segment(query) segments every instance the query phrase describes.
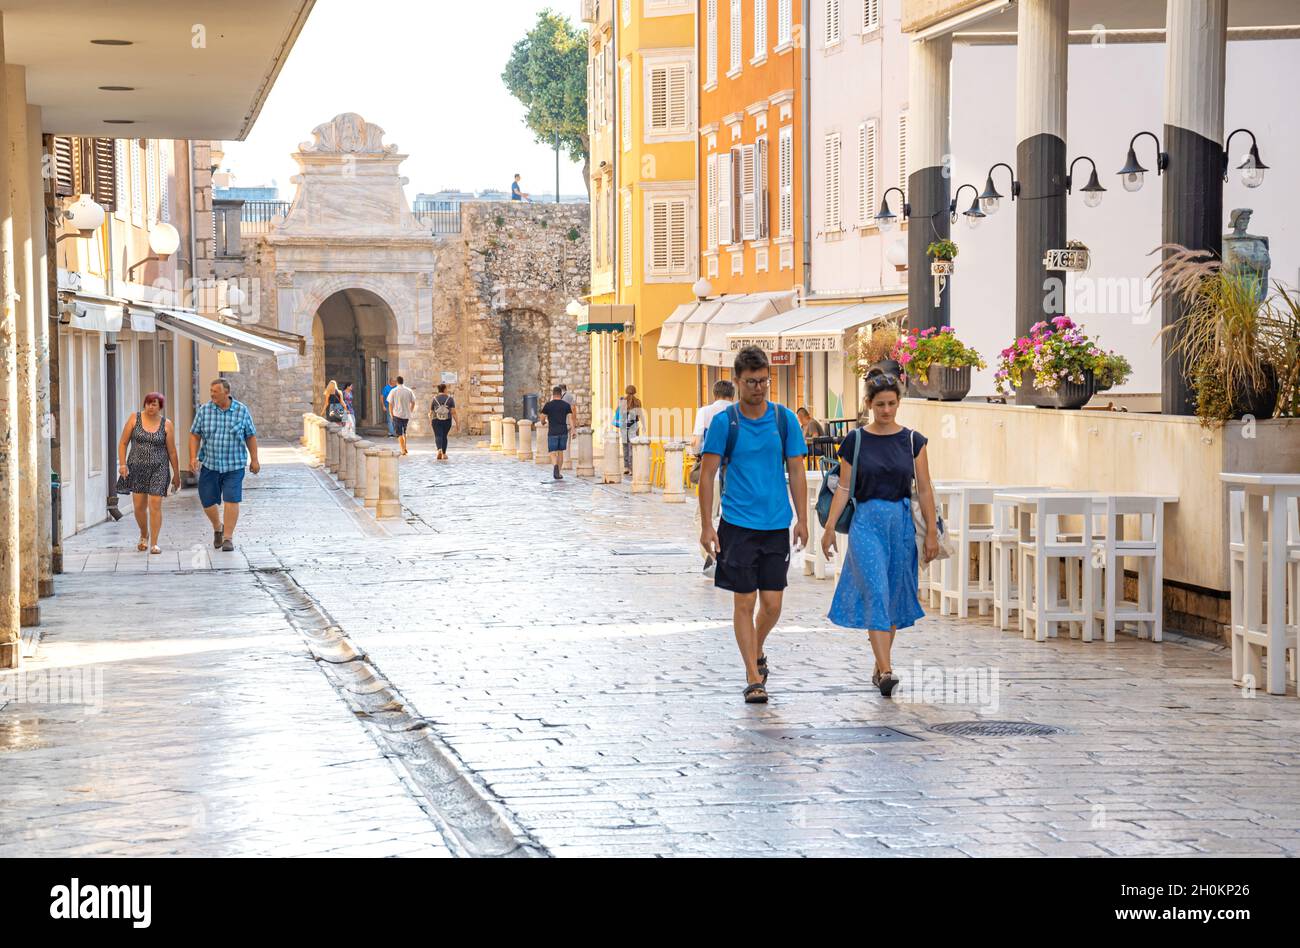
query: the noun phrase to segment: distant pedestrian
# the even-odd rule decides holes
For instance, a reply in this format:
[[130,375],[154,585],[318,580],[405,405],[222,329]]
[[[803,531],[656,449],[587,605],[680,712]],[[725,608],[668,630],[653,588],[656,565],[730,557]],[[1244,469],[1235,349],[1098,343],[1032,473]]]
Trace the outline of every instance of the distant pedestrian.
[[813,418],[805,407],[800,407],[797,411],[797,415],[799,419],[805,440],[811,439],[815,437],[823,437],[825,433],[823,427],[817,420]]
[[632,439],[640,433],[643,412],[642,401],[637,397],[635,385],[627,385],[625,392],[625,396],[620,403],[622,410],[622,439],[623,443],[625,474],[632,474]]
[[[576,396],[565,384],[561,384],[562,394],[561,398],[571,406],[576,418],[577,400]],[[561,461],[561,468],[567,466],[572,442],[572,436],[576,435],[577,425],[575,421],[572,427],[570,442],[570,448],[565,451]]]
[[124,426],[118,447],[119,462],[117,492],[130,492],[140,534],[137,550],[142,552],[148,547],[153,555],[162,553],[158,543],[162,522],[162,499],[167,494],[169,482],[168,473],[171,469],[170,485],[174,493],[180,486],[180,472],[172,422],[163,415],[165,399],[161,393],[151,392],[145,396],[141,411],[132,413]]
[[[698,484],[701,476],[702,452],[703,443],[713,418],[733,404],[735,397],[735,385],[729,380],[721,379],[714,383],[712,391],[714,398],[713,402],[700,408],[697,413],[695,426],[693,432],[691,450],[695,457],[695,462],[691,472],[691,482]],[[716,563],[711,552],[701,547],[704,560],[703,572],[709,576]],[[710,523],[719,516],[721,495],[719,490],[714,489]],[[696,506],[695,513],[697,526],[703,527],[700,508]]]
[[407,429],[416,401],[413,391],[404,384],[404,378],[399,375],[396,379],[396,386],[390,391],[387,404],[403,456],[408,455],[407,442]]
[[558,480],[563,479],[560,470],[568,443],[569,422],[571,417],[576,428],[576,415],[573,406],[562,397],[564,393],[562,386],[555,386],[552,391],[553,398],[542,407],[541,412],[548,420],[548,449],[553,465],[553,479]]
[[396,379],[390,376],[382,389],[381,397],[382,399],[384,416],[388,431],[389,437],[396,437],[396,432],[392,417],[388,407],[388,401],[390,393],[396,386]]
[[[876,662],[872,681],[887,698],[899,682],[892,669],[891,652],[896,630],[910,628],[924,613],[918,600],[918,551],[910,495],[914,477],[926,526],[923,554],[927,563],[939,554],[935,504],[928,466],[925,436],[895,423],[903,386],[895,375],[882,373],[868,377],[866,398],[872,422],[849,433],[841,442],[839,483],[826,523],[834,525],[852,496],[856,509],[828,618],[838,626],[866,630]],[[836,530],[827,528],[822,539],[822,551],[829,557],[837,544]],[[851,473],[855,452],[857,459],[856,484]]]
[[511,188],[511,200],[516,201],[531,202],[531,195],[521,190],[521,175],[516,173]]
[[[713,417],[704,440],[699,496],[702,548],[716,558],[715,586],[733,592],[735,635],[748,680],[744,693],[745,703],[766,703],[768,665],[763,645],[780,616],[792,549],[790,527],[793,502],[795,551],[801,549],[808,540],[806,473],[802,459],[806,452],[796,415],[786,407],[769,402],[770,367],[767,355],[755,346],[739,351],[733,366],[740,400]],[[722,470],[721,520],[715,530],[711,516],[715,476]]]
[[[233,538],[239,514],[245,468],[255,475],[260,471],[256,431],[251,414],[245,405],[232,397],[229,381],[218,378],[210,384],[210,400],[198,408],[190,432],[190,470],[199,470],[198,491],[203,509],[214,529],[214,547],[228,552],[234,550]],[[224,510],[217,509],[224,501]]]
[[459,424],[454,397],[448,393],[447,383],[440,383],[437,387],[437,392],[432,401],[430,409],[431,425],[434,433],[437,452],[436,459],[447,460],[448,434],[454,428],[458,428]]
[[353,383],[349,382],[343,386],[342,395],[345,405],[346,413],[345,430],[355,432],[356,426],[356,419],[353,401]]
[[337,382],[331,379],[327,384],[324,395],[321,414],[328,421],[342,425],[346,423],[347,407]]

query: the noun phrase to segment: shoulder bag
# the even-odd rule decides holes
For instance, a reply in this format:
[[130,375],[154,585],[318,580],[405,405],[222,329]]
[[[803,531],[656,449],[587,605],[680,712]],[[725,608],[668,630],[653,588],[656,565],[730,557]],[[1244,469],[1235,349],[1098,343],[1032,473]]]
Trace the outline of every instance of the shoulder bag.
[[[836,532],[845,534],[849,533],[856,510],[856,466],[862,439],[862,434],[858,430],[855,434],[855,442],[850,470],[849,500],[842,511],[835,525]],[[839,476],[835,469],[825,471],[816,504],[816,512],[819,522],[824,529],[827,525],[835,492],[839,485]]]

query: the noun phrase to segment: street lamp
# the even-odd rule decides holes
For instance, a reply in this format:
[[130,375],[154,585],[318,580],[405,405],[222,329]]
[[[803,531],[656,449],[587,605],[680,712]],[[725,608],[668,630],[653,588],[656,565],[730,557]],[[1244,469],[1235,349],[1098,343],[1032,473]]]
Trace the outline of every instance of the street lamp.
[[963,190],[969,188],[977,193],[970,208],[962,213],[965,217],[970,228],[975,229],[987,215],[980,208],[982,197],[974,185],[968,183],[960,186],[955,193],[950,203],[949,210],[951,223],[957,223],[957,207],[959,198]]
[[93,200],[90,195],[83,194],[73,203],[66,208],[63,215],[79,233],[81,238],[89,238],[103,223],[105,216],[104,208]]
[[1265,170],[1269,167],[1263,163],[1260,157],[1254,133],[1248,129],[1240,128],[1233,131],[1228,137],[1224,147],[1222,164],[1223,170],[1223,180],[1227,182],[1230,162],[1230,144],[1233,137],[1240,132],[1246,133],[1251,139],[1251,145],[1248,155],[1238,168],[1242,172],[1241,176],[1242,184],[1248,188],[1258,188],[1263,182]]
[[898,222],[898,218],[890,209],[888,202],[888,196],[891,191],[898,191],[902,210],[902,218],[905,222],[910,216],[911,206],[906,202],[905,195],[901,188],[894,186],[887,189],[882,196],[881,209],[875,217],[875,222],[882,233],[892,231]]
[[568,316],[576,319],[581,315],[582,307],[578,300],[572,298],[567,305],[565,311]]
[[1089,156],[1078,156],[1071,163],[1065,181],[1067,194],[1072,193],[1073,168],[1078,161],[1087,160],[1090,164],[1092,169],[1087,183],[1081,188],[1084,204],[1091,209],[1099,205],[1106,190],[1099,182],[1095,162]]
[[713,290],[711,283],[705,278],[702,277],[693,284],[692,289],[693,294],[700,300],[705,300],[712,294]]
[[1151,137],[1156,144],[1157,154],[1157,175],[1161,174],[1168,164],[1168,154],[1161,150],[1159,138],[1153,133],[1149,131],[1143,131],[1134,135],[1130,142],[1125,166],[1118,172],[1127,191],[1136,192],[1142,188],[1147,169],[1137,161],[1134,145],[1138,138],[1144,135]]
[[1000,167],[1007,169],[1011,177],[1011,195],[1013,202],[1020,195],[1020,182],[1016,180],[1014,169],[1007,163],[999,162],[990,168],[987,177],[984,191],[979,197],[981,207],[985,215],[990,216],[996,213],[1000,206],[1000,201],[1003,196],[997,191],[992,178],[993,172]]
[[127,268],[127,278],[129,282],[135,270],[152,259],[165,260],[178,250],[180,242],[180,237],[176,228],[169,223],[161,222],[150,229],[148,239],[150,250],[150,255]]

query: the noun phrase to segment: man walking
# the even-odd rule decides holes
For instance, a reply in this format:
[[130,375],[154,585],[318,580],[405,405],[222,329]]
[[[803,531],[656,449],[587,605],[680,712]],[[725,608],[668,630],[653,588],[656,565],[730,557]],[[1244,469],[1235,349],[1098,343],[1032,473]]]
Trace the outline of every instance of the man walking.
[[511,201],[531,202],[531,195],[522,191],[521,184],[521,174],[516,174],[512,183],[511,190]]
[[573,406],[563,398],[564,390],[562,386],[555,386],[552,392],[553,398],[542,407],[541,412],[548,420],[548,449],[553,465],[553,479],[558,480],[563,479],[560,471],[568,441],[568,425],[570,416],[574,417],[574,423],[576,428],[576,417]]
[[[699,495],[702,547],[717,559],[715,585],[733,592],[735,635],[748,678],[743,699],[748,703],[766,703],[768,666],[763,644],[780,616],[791,552],[790,526],[793,501],[795,550],[802,549],[808,540],[806,475],[802,459],[806,451],[797,417],[787,408],[767,401],[771,371],[766,353],[754,346],[739,351],[733,366],[740,400],[713,417],[704,440]],[[711,518],[715,478],[722,468],[721,520],[715,530]]]
[[404,378],[398,374],[395,386],[388,395],[387,405],[403,456],[408,455],[407,442],[407,427],[416,402],[414,392],[404,384]]
[[392,417],[388,407],[388,399],[391,392],[395,386],[395,378],[389,377],[382,390],[381,396],[382,398],[384,415],[388,431],[389,437],[395,437],[396,433]]
[[[214,529],[214,547],[227,552],[234,551],[233,538],[238,521],[245,467],[256,475],[260,470],[256,432],[251,414],[245,405],[232,397],[230,383],[224,379],[217,379],[210,384],[210,401],[199,407],[190,431],[190,469],[199,471],[198,491],[202,507]],[[217,506],[224,503],[224,512]]]
[[[693,483],[700,483],[703,443],[713,418],[733,404],[735,397],[735,385],[729,380],[721,379],[714,383],[712,391],[715,401],[698,409],[692,440],[691,450],[695,458],[695,464],[692,469],[691,478]],[[720,493],[715,486],[709,520],[710,524],[718,517],[720,509]],[[715,561],[710,552],[702,547],[704,561],[703,572],[711,576]],[[697,506],[695,514],[697,524],[702,527],[701,510]]]

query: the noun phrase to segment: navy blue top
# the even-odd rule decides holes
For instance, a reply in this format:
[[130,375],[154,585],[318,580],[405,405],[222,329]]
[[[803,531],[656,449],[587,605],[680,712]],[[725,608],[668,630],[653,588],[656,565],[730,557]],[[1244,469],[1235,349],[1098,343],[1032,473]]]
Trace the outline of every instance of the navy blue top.
[[838,455],[841,459],[852,462],[856,436],[865,438],[858,453],[855,498],[859,503],[874,499],[896,501],[910,497],[915,456],[909,448],[909,441],[913,442],[916,455],[926,445],[927,439],[921,433],[905,428],[891,435],[876,435],[862,427],[845,436],[840,445]]

